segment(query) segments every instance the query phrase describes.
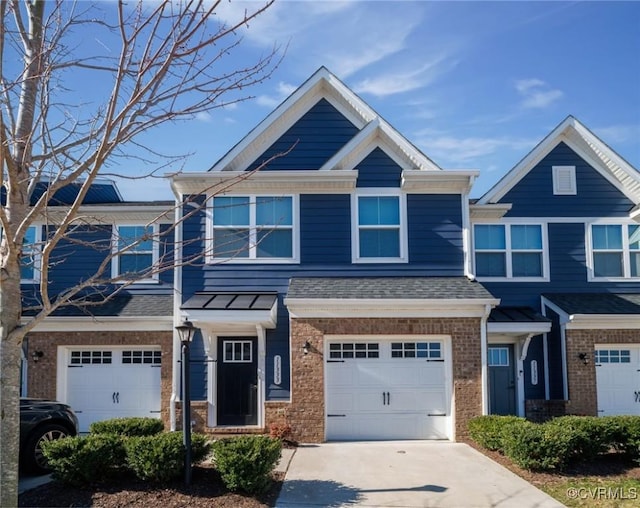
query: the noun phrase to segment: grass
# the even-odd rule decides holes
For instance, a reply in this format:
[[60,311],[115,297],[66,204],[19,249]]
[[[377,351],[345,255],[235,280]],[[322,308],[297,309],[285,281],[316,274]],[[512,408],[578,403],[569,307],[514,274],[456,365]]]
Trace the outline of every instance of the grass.
[[561,480],[556,483],[549,482],[539,486],[539,488],[562,503],[571,508],[593,507],[600,508],[628,508],[640,506],[640,480],[631,478],[620,478],[612,479],[590,476],[591,477],[575,478]]

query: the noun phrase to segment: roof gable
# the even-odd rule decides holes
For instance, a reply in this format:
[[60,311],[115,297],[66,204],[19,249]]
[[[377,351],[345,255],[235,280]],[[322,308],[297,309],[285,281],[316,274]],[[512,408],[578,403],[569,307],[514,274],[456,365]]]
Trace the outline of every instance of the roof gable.
[[550,133],[509,172],[478,200],[478,204],[491,204],[500,202],[511,189],[519,182],[547,155],[562,141],[590,165],[634,203],[640,203],[640,173],[575,118],[570,115]]
[[[323,165],[321,169],[337,169],[337,162],[354,159],[346,157],[352,149],[359,148],[364,152],[358,160],[362,160],[374,147],[370,145],[372,137],[378,137],[382,142],[394,147],[388,153],[397,152],[399,159],[404,161],[402,165],[408,169],[424,169],[437,170],[441,169],[403,137],[360,98],[323,66],[317,71],[212,167],[209,171],[243,171],[251,167],[254,162],[261,162],[263,155],[304,116],[323,99],[328,103],[359,131],[349,142]],[[345,169],[349,164],[344,163],[339,169]],[[361,147],[368,144],[368,150]]]

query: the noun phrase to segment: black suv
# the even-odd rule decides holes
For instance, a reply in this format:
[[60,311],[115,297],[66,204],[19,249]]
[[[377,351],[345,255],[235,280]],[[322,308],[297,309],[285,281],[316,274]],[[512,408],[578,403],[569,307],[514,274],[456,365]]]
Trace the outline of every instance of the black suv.
[[25,471],[36,473],[44,473],[48,471],[46,459],[42,452],[42,442],[78,435],[78,420],[70,406],[58,402],[38,399],[20,398],[20,467]]

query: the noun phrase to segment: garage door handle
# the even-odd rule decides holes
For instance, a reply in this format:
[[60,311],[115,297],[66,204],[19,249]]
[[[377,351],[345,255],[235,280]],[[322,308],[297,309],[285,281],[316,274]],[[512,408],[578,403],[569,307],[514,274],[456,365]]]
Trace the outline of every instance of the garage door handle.
[[390,392],[386,392],[387,394],[387,405],[390,405]]
[[346,414],[327,414],[327,417],[346,417]]
[[446,413],[429,413],[428,416],[446,416]]
[[116,398],[115,400],[116,393],[114,391],[112,394],[112,401],[115,405],[116,402]]

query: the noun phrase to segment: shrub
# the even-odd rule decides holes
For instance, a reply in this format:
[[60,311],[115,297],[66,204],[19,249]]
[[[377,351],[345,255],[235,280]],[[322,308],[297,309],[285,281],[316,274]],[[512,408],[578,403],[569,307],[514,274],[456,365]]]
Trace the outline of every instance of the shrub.
[[116,418],[102,421],[94,422],[90,425],[90,432],[93,434],[115,434],[123,436],[149,436],[161,433],[165,429],[162,420],[154,418],[132,417]]
[[290,424],[284,423],[275,423],[270,426],[270,437],[277,439],[284,440],[288,440],[291,434],[292,428]]
[[612,438],[612,432],[609,430],[610,426],[603,418],[588,416],[563,416],[551,420],[543,425],[562,427],[570,432],[571,441],[569,451],[570,459],[587,460],[592,459],[601,454],[608,452],[611,446]]
[[502,439],[505,455],[522,468],[533,470],[545,470],[562,469],[566,464],[570,456],[573,431],[569,428],[558,425],[537,424],[525,421],[511,423],[505,430]]
[[125,461],[125,455],[123,443],[123,439],[119,436],[107,434],[100,434],[83,437],[77,436],[43,443],[43,452],[53,473],[54,478],[71,485],[79,486],[112,478],[122,472]]
[[241,436],[232,438],[220,440],[213,443],[214,459],[215,464],[227,488],[232,491],[241,490],[251,494],[263,493],[269,486],[271,481],[271,473],[280,457],[282,445],[281,441],[267,436]]
[[[127,465],[140,480],[165,481],[180,477],[184,470],[185,450],[183,444],[183,434],[179,431],[148,436],[131,437],[125,440],[126,460]],[[205,459],[209,455],[210,445],[203,434],[192,434],[192,463],[195,464]]]
[[502,435],[506,427],[513,423],[524,422],[524,418],[513,416],[507,416],[487,415],[473,418],[469,421],[468,426],[470,437],[481,446],[490,450],[503,450],[502,439]]
[[599,418],[606,423],[607,431],[610,437],[611,446],[627,455],[635,461],[640,462],[640,416],[611,416]]

